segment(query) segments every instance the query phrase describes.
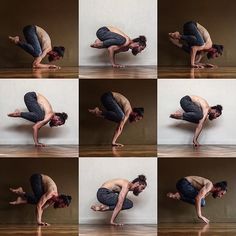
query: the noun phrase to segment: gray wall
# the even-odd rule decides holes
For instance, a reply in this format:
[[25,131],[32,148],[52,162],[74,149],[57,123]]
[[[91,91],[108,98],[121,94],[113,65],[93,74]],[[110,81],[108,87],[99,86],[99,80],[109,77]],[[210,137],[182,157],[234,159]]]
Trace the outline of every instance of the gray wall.
[[182,32],[182,27],[184,23],[190,20],[196,21],[203,25],[209,32],[214,44],[223,44],[225,47],[225,52],[221,58],[210,60],[209,63],[215,63],[220,66],[236,66],[236,57],[235,44],[236,30],[235,25],[236,17],[235,13],[236,1],[232,0],[228,0],[227,2],[210,0],[205,1],[203,0],[198,1],[192,0],[180,0],[176,1],[170,0],[158,0],[159,4],[158,15],[159,19],[158,24],[159,24],[158,29],[159,34],[158,37],[158,62],[160,66],[168,66],[189,65],[190,63],[189,55],[173,45],[169,42],[168,35],[169,32],[179,31]]
[[129,121],[125,126],[123,132],[118,141],[124,144],[157,144],[156,135],[157,126],[156,117],[156,110],[157,106],[156,103],[157,99],[156,88],[156,80],[104,80],[101,79],[97,80],[80,80],[80,93],[80,135],[79,139],[80,145],[92,145],[111,144],[112,136],[117,125],[116,123],[99,118],[97,118],[88,112],[88,109],[97,106],[103,109],[100,99],[101,95],[105,92],[110,91],[118,92],[126,96],[131,103],[131,107],[144,107],[144,120],[130,124]]
[[1,175],[0,182],[1,197],[0,204],[0,216],[1,224],[27,224],[36,223],[35,212],[35,205],[26,205],[12,206],[7,203],[16,199],[16,195],[9,191],[9,187],[17,187],[22,186],[24,190],[32,192],[29,180],[30,176],[34,173],[40,173],[48,175],[54,180],[57,185],[59,193],[67,194],[72,196],[72,200],[71,204],[68,208],[55,210],[53,207],[46,209],[43,215],[43,221],[54,224],[76,224],[78,221],[78,160],[74,158],[62,159],[22,159],[7,158],[5,159],[0,159],[0,171]]
[[[1,0],[0,17],[0,53],[1,51],[0,60],[0,67],[30,67],[33,57],[7,40],[9,35],[18,35],[23,37],[22,29],[25,25],[34,24],[40,26],[48,32],[51,38],[53,47],[63,45],[66,49],[64,58],[55,63],[62,66],[78,66],[78,0],[72,0],[63,1],[53,0],[41,0],[37,2],[30,0],[19,1],[17,0]],[[46,58],[44,62],[48,62]]]
[[210,179],[213,183],[226,180],[228,183],[228,193],[220,199],[216,199],[212,198],[211,193],[206,199],[206,206],[202,210],[202,214],[213,222],[235,222],[236,218],[236,209],[235,205],[236,191],[235,170],[236,166],[236,159],[222,158],[221,159],[209,158],[193,159],[179,158],[177,159],[159,159],[158,164],[158,196],[159,200],[158,204],[159,210],[159,222],[200,222],[197,217],[194,206],[181,201],[177,201],[167,198],[166,195],[169,191],[176,191],[176,183],[180,178],[191,175],[201,176]]

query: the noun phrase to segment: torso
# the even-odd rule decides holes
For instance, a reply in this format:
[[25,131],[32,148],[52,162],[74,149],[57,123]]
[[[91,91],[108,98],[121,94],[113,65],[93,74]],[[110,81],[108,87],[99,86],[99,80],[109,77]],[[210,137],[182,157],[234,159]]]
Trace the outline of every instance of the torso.
[[46,50],[50,50],[52,49],[51,40],[48,34],[45,30],[38,26],[36,26],[36,29],[37,35],[39,39],[41,45],[42,51]]
[[210,108],[210,107],[206,100],[198,96],[192,95],[190,97],[193,103],[194,103],[202,109],[202,111],[205,111],[205,113],[207,109],[207,112]]
[[206,49],[208,49],[212,47],[212,41],[209,33],[203,26],[198,23],[197,22],[197,27],[205,42]]
[[116,192],[120,192],[123,187],[128,186],[130,182],[128,180],[122,179],[112,179],[114,180],[110,180],[104,183],[101,187],[104,188],[109,189],[111,191]]
[[188,176],[184,178],[188,180],[188,182],[189,182],[198,190],[202,189],[205,186],[212,186],[213,188],[213,183],[209,180],[205,178],[197,176]]
[[37,94],[37,101],[41,108],[45,113],[45,115],[50,113],[54,113],[53,112],[51,105],[47,99],[42,95],[38,93]]
[[124,114],[129,114],[132,110],[132,109],[131,105],[129,101],[126,97],[121,94],[116,92],[112,92],[114,98],[119,105],[122,109],[124,112]]
[[41,174],[42,178],[42,180],[44,188],[44,192],[47,193],[54,193],[54,196],[57,196],[58,194],[57,187],[55,183],[49,176]]

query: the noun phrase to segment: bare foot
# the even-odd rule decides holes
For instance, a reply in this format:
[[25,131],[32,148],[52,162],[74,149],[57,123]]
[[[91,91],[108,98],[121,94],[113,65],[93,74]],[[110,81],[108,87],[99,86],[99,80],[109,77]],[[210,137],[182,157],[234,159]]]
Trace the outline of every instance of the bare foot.
[[27,201],[20,197],[17,197],[17,200],[12,202],[9,202],[10,205],[16,205],[23,204],[27,203]]
[[104,205],[98,205],[100,206],[92,205],[91,208],[92,210],[97,211],[105,211],[109,209],[109,207]]
[[174,39],[180,39],[181,36],[179,32],[177,31],[173,33],[169,33],[169,36]]
[[97,107],[93,108],[95,109],[88,109],[89,112],[97,116],[101,116],[102,111]]
[[10,191],[16,194],[22,194],[26,193],[24,192],[22,187],[20,187],[15,189],[11,188],[9,189]]
[[180,47],[178,48],[182,47],[182,45],[179,40],[180,39],[175,39],[170,37],[169,39],[172,43],[173,44],[178,47]]
[[9,36],[8,39],[9,37],[10,41],[14,43],[14,44],[18,44],[20,40],[19,36],[14,36],[16,37]]
[[16,109],[13,113],[9,113],[8,116],[11,117],[20,117],[21,112],[19,112],[21,111],[17,109],[17,111]]
[[103,48],[103,42],[98,39],[96,39],[94,43],[90,45],[90,47],[97,48]]
[[176,112],[172,114],[171,113],[170,118],[177,119],[182,119],[183,115],[181,112]]
[[168,194],[167,192],[167,197],[175,200],[180,200],[180,195],[177,191],[175,194],[170,192]]

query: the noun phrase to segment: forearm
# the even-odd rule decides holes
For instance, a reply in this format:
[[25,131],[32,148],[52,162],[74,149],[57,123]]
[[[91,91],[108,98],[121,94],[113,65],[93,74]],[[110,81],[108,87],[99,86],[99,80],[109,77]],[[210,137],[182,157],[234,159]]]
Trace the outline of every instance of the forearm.
[[36,213],[37,223],[40,224],[42,223],[42,215],[43,211],[42,208],[37,206],[36,209]]
[[112,140],[112,144],[116,143],[117,140],[120,135],[121,135],[122,131],[123,130],[117,129],[114,134]]
[[123,207],[117,206],[114,210],[111,218],[110,223],[114,223],[114,222],[116,219],[122,208]]
[[200,219],[202,217],[201,206],[201,199],[197,198],[195,200],[195,206],[197,215]]
[[197,51],[196,50],[194,47],[192,47],[191,52],[190,56],[191,54],[191,66],[194,66],[195,64],[196,59],[195,59]]
[[38,128],[37,127],[33,127],[33,139],[36,146],[39,142],[38,141]]
[[109,58],[112,65],[113,65],[117,64],[115,62],[115,54],[113,50],[109,50]]
[[198,138],[202,130],[202,124],[198,125],[198,126],[195,131],[195,133],[193,139],[193,140],[197,141]]

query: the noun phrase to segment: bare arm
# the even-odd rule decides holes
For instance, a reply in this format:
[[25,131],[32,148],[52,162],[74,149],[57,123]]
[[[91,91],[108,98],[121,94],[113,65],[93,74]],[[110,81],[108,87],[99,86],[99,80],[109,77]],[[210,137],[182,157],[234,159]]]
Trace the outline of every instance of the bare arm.
[[198,65],[195,63],[196,59],[196,55],[198,51],[201,51],[205,49],[205,45],[201,46],[193,46],[191,49],[191,54],[190,52],[191,60],[191,66],[195,68],[203,68],[203,67]]
[[43,195],[40,199],[36,207],[36,212],[37,224],[39,225],[43,225],[45,226],[50,225],[44,222],[42,222],[42,218],[43,210],[45,209],[44,206],[48,200],[52,197],[52,193],[47,193]]
[[128,119],[129,116],[125,116],[125,117],[118,125],[113,136],[112,142],[112,146],[123,146],[122,144],[116,143],[116,142],[118,138],[121,134],[123,130],[123,128]]
[[43,59],[51,49],[45,49],[42,54],[38,57],[35,58],[33,62],[33,68],[39,69],[41,68],[56,69],[60,69],[60,67],[55,65],[47,64],[42,64],[41,62]]
[[121,225],[116,223],[115,222],[115,221],[122,208],[123,204],[129,190],[128,189],[128,184],[126,187],[122,187],[122,189],[120,193],[119,194],[118,201],[114,210],[112,214],[111,221],[110,219],[110,224],[115,225]]
[[199,192],[195,199],[195,206],[198,218],[203,220],[204,222],[208,224],[209,222],[209,221],[206,217],[202,216],[201,207],[201,201],[211,189],[212,188],[212,184],[208,183],[210,184],[206,184]]
[[207,114],[205,114],[203,118],[199,121],[199,123],[196,128],[195,131],[195,133],[193,139],[193,143],[195,147],[201,146],[200,145],[198,142],[198,138],[203,128],[204,123],[207,117]]
[[124,67],[124,66],[116,64],[115,59],[115,55],[120,48],[119,46],[111,46],[108,48],[109,58],[112,65],[112,67],[117,68]]
[[38,142],[38,133],[41,127],[42,127],[49,122],[53,114],[49,113],[51,114],[46,115],[44,120],[37,122],[33,127],[33,138],[35,143],[35,147],[36,146],[42,147],[45,146],[45,145]]

